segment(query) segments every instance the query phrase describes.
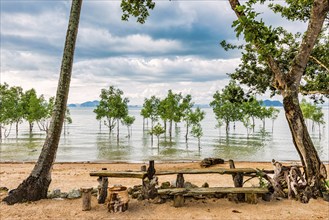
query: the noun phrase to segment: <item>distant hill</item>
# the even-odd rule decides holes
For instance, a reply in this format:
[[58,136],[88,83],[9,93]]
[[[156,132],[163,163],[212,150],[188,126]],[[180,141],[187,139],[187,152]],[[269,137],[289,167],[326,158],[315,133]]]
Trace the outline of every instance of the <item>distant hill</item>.
[[93,101],[88,101],[80,104],[80,107],[96,107],[99,103],[99,101],[95,100]]
[[[95,101],[90,101],[84,102],[80,104],[69,104],[68,107],[95,107],[100,104],[98,100],[93,100]],[[278,107],[283,106],[281,102],[276,100],[272,101],[273,100],[264,100],[263,102],[263,106],[271,106]],[[207,108],[211,107],[208,105],[210,104],[195,104],[194,107]],[[141,108],[141,106],[137,105],[129,105],[129,108]]]
[[264,100],[263,102],[263,106],[270,106],[279,107],[284,105],[279,101],[275,100],[274,101],[270,100],[269,100]]

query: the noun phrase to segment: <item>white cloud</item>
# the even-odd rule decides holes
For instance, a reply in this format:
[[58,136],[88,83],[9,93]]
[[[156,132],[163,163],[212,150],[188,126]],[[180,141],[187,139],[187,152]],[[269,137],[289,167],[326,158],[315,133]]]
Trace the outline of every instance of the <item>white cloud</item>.
[[82,48],[94,48],[92,49],[99,52],[104,51],[110,53],[116,52],[121,53],[156,53],[160,54],[174,50],[179,51],[182,47],[179,42],[173,40],[165,39],[153,40],[150,36],[142,34],[136,34],[128,35],[123,37],[115,36],[105,29],[95,28],[81,28],[79,31],[78,45],[81,45]]

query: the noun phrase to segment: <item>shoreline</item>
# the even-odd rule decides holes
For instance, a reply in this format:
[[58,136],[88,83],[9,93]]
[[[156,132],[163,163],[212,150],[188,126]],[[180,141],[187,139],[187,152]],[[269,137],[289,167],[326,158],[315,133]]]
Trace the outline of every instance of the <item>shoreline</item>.
[[[122,161],[118,160],[116,161],[112,161],[96,160],[94,161],[55,161],[54,164],[144,164],[149,162],[149,160],[145,161]],[[177,163],[198,163],[202,161],[203,160],[153,160],[158,164],[162,164],[166,163],[170,164]],[[33,164],[37,162],[37,160],[33,161],[0,161],[0,164]],[[272,163],[272,161],[254,161],[234,160],[234,162],[243,163],[260,163],[258,164],[265,163]],[[285,164],[289,163],[294,164],[300,164],[302,163],[298,160],[275,160],[277,161]],[[325,164],[329,164],[329,161],[321,161]],[[223,161],[228,162],[228,159]]]
[[[82,199],[65,199],[61,200],[49,199],[43,199],[38,201],[18,204],[9,206],[2,202],[0,204],[0,219],[76,219],[115,219],[122,220],[149,219],[255,219],[263,220],[264,219],[283,219],[287,220],[302,219],[329,219],[329,204],[322,199],[313,199],[306,204],[293,200],[284,199],[280,201],[276,200],[270,202],[266,202],[259,199],[257,205],[244,203],[236,203],[224,198],[220,199],[187,199],[184,206],[179,208],[173,207],[172,200],[162,204],[155,204],[150,200],[139,201],[135,199],[130,199],[128,211],[121,213],[109,213],[105,204],[98,204],[96,197],[92,197],[91,205],[92,209],[89,211],[81,211]],[[104,167],[114,171],[127,170],[140,170],[141,164],[147,165],[148,162],[143,163],[115,163],[111,161],[99,163],[87,162],[75,162],[73,163],[55,162],[53,168],[51,175],[52,180],[48,190],[60,189],[63,192],[67,192],[73,189],[78,189],[82,187],[90,187],[97,188],[98,185],[97,178],[89,175],[90,171],[100,170]],[[35,162],[25,162],[6,163],[0,162],[0,186],[10,189],[16,188],[30,173],[34,166]],[[216,186],[222,187],[229,186],[233,186],[232,175],[206,174],[198,175],[192,174],[190,175],[184,175],[185,180],[199,186],[207,182],[211,187]],[[155,169],[159,170],[195,168],[200,168],[199,161],[182,163],[176,162],[169,163],[155,161]],[[109,186],[120,185],[130,187],[141,184],[141,179],[129,178],[108,178]],[[235,161],[236,168],[246,168],[273,169],[273,165],[269,162],[241,162]],[[167,175],[165,176],[159,176],[159,184],[167,181],[171,182],[176,179],[176,175]],[[246,187],[259,185],[259,179],[256,178],[244,184]],[[227,162],[223,164],[218,164],[206,169],[225,167],[230,167]],[[0,202],[7,194],[8,192],[0,191]],[[328,171],[329,165],[326,165]]]

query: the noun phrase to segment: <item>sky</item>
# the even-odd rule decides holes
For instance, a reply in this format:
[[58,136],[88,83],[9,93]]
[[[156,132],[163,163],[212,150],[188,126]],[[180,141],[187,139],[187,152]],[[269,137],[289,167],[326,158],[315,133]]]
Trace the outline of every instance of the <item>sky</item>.
[[[232,43],[243,42],[238,40],[231,26],[236,17],[227,1],[186,0],[176,1],[158,0],[154,9],[144,25],[137,23],[135,18],[130,18],[128,22],[121,20],[120,0],[84,0],[81,15],[73,68],[69,98],[68,103],[80,103],[99,99],[101,89],[114,85],[124,92],[124,96],[130,99],[130,104],[141,105],[144,99],[153,96],[164,97],[169,89],[184,95],[191,94],[195,103],[206,104],[210,102],[214,93],[224,88],[230,80],[227,74],[233,72],[240,62],[241,51],[224,51],[219,44],[223,39]],[[1,0],[1,14],[0,18],[1,38],[1,83],[5,82],[12,86],[20,86],[25,90],[35,88],[38,94],[43,94],[47,98],[55,96],[57,87],[63,50],[71,3],[67,0]],[[300,23],[296,24],[290,23],[269,11],[265,6],[257,6],[264,21],[274,26],[283,26],[293,32],[306,30],[306,24]],[[261,98],[269,98],[267,93]],[[280,100],[280,96],[273,98]]]

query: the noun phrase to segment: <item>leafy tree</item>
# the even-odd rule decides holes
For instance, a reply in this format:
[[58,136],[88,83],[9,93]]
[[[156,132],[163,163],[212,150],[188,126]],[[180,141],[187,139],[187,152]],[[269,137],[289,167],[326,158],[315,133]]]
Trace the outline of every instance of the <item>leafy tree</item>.
[[160,123],[156,123],[158,124],[156,125],[152,128],[150,132],[152,136],[153,134],[156,135],[158,143],[158,148],[159,146],[159,139],[161,134],[165,133],[165,131],[163,127],[162,127]]
[[29,123],[29,129],[30,133],[32,133],[33,127],[35,122],[38,122],[45,118],[47,118],[48,111],[47,109],[47,105],[43,96],[42,94],[39,98],[36,93],[35,89],[30,89],[25,92],[22,97],[24,115],[24,119]]
[[269,106],[270,116],[271,120],[272,118],[272,133],[274,129],[274,122],[277,118],[280,112],[280,110],[271,106],[270,108]]
[[[42,102],[40,103],[42,107],[42,111],[44,111],[41,118],[37,120],[37,124],[40,130],[45,132],[48,133],[50,120],[51,118],[54,106],[54,97],[51,97],[47,103],[45,100],[41,100]],[[65,123],[64,126],[65,128]]]
[[[304,93],[314,93],[329,94],[327,77],[325,75],[327,70],[324,66],[328,58],[328,35],[324,33],[327,26],[323,24],[328,17],[329,5],[328,0],[299,1],[287,0],[284,5],[279,5],[277,2],[269,5],[272,10],[288,20],[301,20],[309,23],[307,29],[303,35],[290,33],[282,27],[278,27],[266,26],[264,21],[258,18],[259,14],[255,10],[255,4],[259,2],[264,4],[265,0],[253,0],[245,1],[242,6],[238,0],[229,0],[230,4],[238,19],[232,23],[238,37],[243,35],[246,44],[240,47],[226,44],[226,42],[221,42],[225,49],[236,48],[243,48],[242,57],[242,62],[236,70],[231,76],[241,82],[250,86],[253,91],[264,92],[270,89],[274,95],[276,93],[283,95],[283,103],[287,119],[292,135],[295,146],[300,156],[305,172],[308,185],[307,189],[311,189],[313,196],[318,196],[322,183],[321,179],[326,178],[325,168],[321,162],[307,130],[299,103],[298,94],[302,89]],[[309,81],[312,81],[317,90],[312,92],[313,87]],[[305,79],[306,85],[301,86],[302,79]],[[325,77],[324,83],[317,79]],[[320,52],[324,52],[323,56]]]
[[[117,140],[119,140],[119,123],[121,119],[128,115],[128,107],[127,103],[129,102],[129,98],[123,98],[123,91],[113,86],[111,86],[107,89],[102,89],[101,92],[100,97],[101,99],[98,106],[93,110],[96,114],[96,119],[100,120],[102,118],[106,118],[105,124],[109,129],[109,133],[111,133],[116,124],[117,125]],[[116,123],[115,122],[116,119]]]
[[2,138],[2,129],[4,129],[6,124],[8,124],[9,120],[8,107],[8,99],[9,101],[8,95],[9,85],[5,83],[4,84],[0,84],[0,141]]
[[165,126],[165,131],[166,129],[166,121],[169,121],[169,133],[170,143],[172,140],[172,126],[173,122],[179,122],[181,118],[181,113],[180,104],[182,97],[181,93],[177,94],[173,93],[172,90],[169,90],[166,98],[161,101],[159,105],[159,114],[162,119],[163,119]]
[[[159,111],[160,99],[154,96],[152,96],[149,99],[145,98],[142,110],[141,111],[141,115],[151,119],[151,130],[153,129],[154,123],[154,122],[158,120],[159,116]],[[151,141],[153,144],[153,135],[151,131]]]
[[[242,108],[244,117],[243,121],[244,121],[249,125],[246,127],[248,132],[250,131],[247,129],[251,128],[254,133],[255,123],[255,119],[260,117],[261,110],[262,108],[261,104],[255,97],[251,97],[249,100],[242,103]],[[250,123],[250,119],[251,117],[251,121]]]
[[73,121],[72,120],[70,110],[68,107],[66,110],[66,112],[64,120],[64,136],[67,132],[67,126],[68,124],[72,124]]
[[314,104],[308,102],[304,99],[302,99],[301,104],[300,104],[303,115],[305,119],[308,119],[312,121],[312,130],[314,130],[314,123],[317,123],[319,127],[319,137],[320,135],[320,125],[325,123],[324,120],[324,115],[321,107]]
[[123,125],[126,125],[128,130],[128,138],[130,138],[132,131],[131,132],[131,127],[135,120],[135,117],[134,116],[126,115],[122,120]]
[[222,90],[222,94],[218,91],[213,95],[213,99],[214,99],[210,104],[210,105],[213,109],[214,114],[215,112],[216,120],[219,122],[224,121],[224,122],[226,126],[226,134],[228,137],[229,130],[229,126],[231,122],[241,121],[243,116],[242,107],[243,102],[246,100],[244,96],[244,93],[242,89],[233,81],[232,81]]
[[183,119],[185,121],[186,125],[186,130],[185,139],[187,143],[189,131],[189,127],[191,126],[193,127],[195,125],[200,124],[200,122],[204,119],[205,115],[205,112],[203,111],[198,107],[193,111],[191,108],[188,112],[187,111]]
[[18,134],[18,126],[23,120],[24,115],[22,99],[23,91],[21,87],[16,87],[16,86],[10,88],[11,104],[12,108],[10,116],[12,123],[13,121],[16,125],[16,137]]
[[[0,85],[0,140],[2,137],[2,128],[4,128],[5,133],[5,137],[7,137],[10,133],[11,127],[14,122],[16,125],[16,135],[18,135],[18,127],[19,123],[21,123],[23,119],[23,113],[22,96],[23,92],[21,87],[9,87],[9,85],[5,83],[2,85]],[[7,130],[4,125],[9,125],[10,127],[8,132],[6,132]]]
[[193,137],[197,138],[198,140],[198,145],[200,149],[200,142],[201,138],[203,135],[203,131],[200,123],[196,123],[198,124],[194,124],[192,127],[191,133]]

